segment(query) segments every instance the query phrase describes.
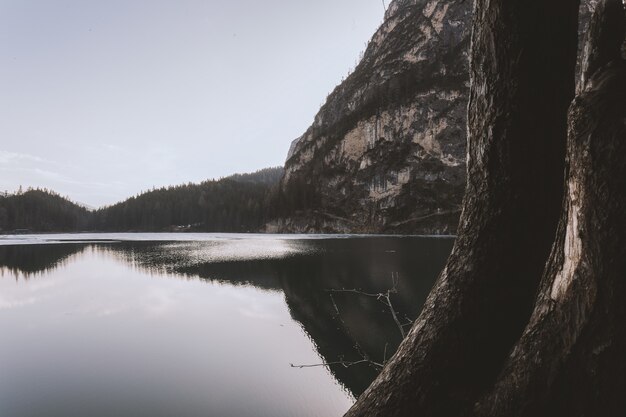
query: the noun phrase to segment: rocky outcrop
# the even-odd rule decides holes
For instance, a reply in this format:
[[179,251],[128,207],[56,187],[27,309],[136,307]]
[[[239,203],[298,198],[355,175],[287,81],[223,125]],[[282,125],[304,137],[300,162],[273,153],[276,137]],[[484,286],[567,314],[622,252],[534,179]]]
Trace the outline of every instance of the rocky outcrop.
[[[290,146],[281,188],[293,203],[289,214],[268,224],[267,230],[277,232],[382,232],[436,234],[453,234],[456,230],[466,182],[466,115],[469,79],[468,58],[470,39],[471,1],[415,0],[395,0],[390,5],[382,25],[370,41],[361,61],[351,75],[331,93],[309,129]],[[583,19],[587,20],[595,0],[588,0],[581,9]]]
[[399,231],[431,233],[454,233],[465,182],[465,117],[467,102],[467,55],[469,43],[467,24],[471,7],[469,2],[452,2],[416,0],[396,0],[390,5],[384,22],[370,41],[361,62],[350,76],[331,93],[307,132],[292,144],[285,167],[283,186],[287,193],[293,193],[295,188],[306,188],[315,204],[304,208],[308,210],[273,223],[274,230],[289,231],[355,231],[366,232]]

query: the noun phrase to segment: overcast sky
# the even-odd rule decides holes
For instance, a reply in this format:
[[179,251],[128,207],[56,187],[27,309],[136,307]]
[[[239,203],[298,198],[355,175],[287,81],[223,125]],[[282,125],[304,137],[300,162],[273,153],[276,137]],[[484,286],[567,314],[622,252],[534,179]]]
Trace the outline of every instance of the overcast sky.
[[19,185],[50,188],[77,201],[93,206],[113,203],[151,187],[193,182],[283,164],[290,142],[306,130],[328,93],[345,76],[384,17],[382,0],[0,0],[0,190],[15,191]]

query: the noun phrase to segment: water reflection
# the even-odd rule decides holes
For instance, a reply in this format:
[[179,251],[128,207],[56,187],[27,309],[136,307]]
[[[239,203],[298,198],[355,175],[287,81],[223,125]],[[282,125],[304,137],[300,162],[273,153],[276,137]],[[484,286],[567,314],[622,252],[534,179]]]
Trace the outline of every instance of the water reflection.
[[[451,249],[451,241],[414,239],[378,239],[353,242],[349,249],[343,248],[340,242],[330,242],[324,254],[299,263],[298,270],[281,276],[281,285],[293,318],[299,321],[315,343],[318,351],[327,362],[357,362],[366,358],[374,362],[381,363],[395,352],[402,338],[389,306],[377,298],[361,294],[382,294],[394,286],[392,276],[396,276],[398,293],[391,295],[391,304],[402,324],[408,329],[411,321],[417,317],[435,279]],[[363,392],[379,372],[379,368],[367,363],[346,367],[341,364],[332,365],[331,369],[336,378],[356,396]],[[353,290],[359,292],[333,292],[332,290]]]
[[[228,245],[203,242],[161,243],[128,243],[109,246],[105,248],[127,262],[155,273],[170,273],[239,285],[249,285],[268,290],[282,290],[293,319],[298,321],[311,338],[325,363],[333,363],[330,368],[335,377],[356,397],[364,391],[381,369],[376,365],[391,357],[402,339],[401,331],[393,317],[391,308],[406,331],[419,313],[426,297],[451,248],[452,241],[448,239],[401,238],[378,238],[374,239],[287,241],[281,243],[280,250],[271,251],[283,255],[275,257],[264,252],[255,259],[250,252],[243,252],[243,260],[225,260],[220,256],[215,256]],[[364,294],[384,294],[394,286],[398,292],[390,295],[391,307],[381,299]],[[234,252],[232,248],[227,249],[228,258]],[[345,367],[354,362],[362,363]],[[209,262],[204,259],[216,259]]]
[[12,272],[16,275],[21,274],[24,278],[28,278],[34,275],[53,270],[66,264],[73,255],[81,253],[85,249],[85,245],[65,244],[58,244],[56,245],[34,245],[12,246],[0,246],[0,274],[7,272]]
[[[299,365],[310,365],[323,362],[358,362],[366,358],[371,361],[347,367],[337,364],[329,366],[333,376],[356,397],[369,385],[380,369],[371,363],[381,363],[394,353],[401,339],[401,332],[389,306],[379,299],[364,294],[385,293],[395,285],[398,291],[390,296],[391,306],[400,322],[408,330],[411,321],[416,318],[433,283],[452,247],[452,240],[431,238],[381,238],[359,239],[287,240],[260,240],[252,243],[241,239],[197,242],[134,242],[9,246],[0,246],[0,266],[3,271],[18,272],[27,277],[36,274],[45,275],[87,254],[115,260],[128,267],[151,274],[228,285],[236,292],[228,292],[238,297],[250,297],[241,304],[248,306],[239,313],[261,320],[271,311],[257,306],[258,297],[236,288],[249,287],[284,295],[291,318],[296,321],[311,339],[321,359],[315,360],[294,351],[287,351],[285,360]],[[154,310],[171,308],[171,294],[153,287],[145,300],[146,307]],[[112,313],[119,307],[103,305],[102,311]],[[290,369],[291,372],[309,375],[309,369]],[[313,412],[301,415],[317,415]]]

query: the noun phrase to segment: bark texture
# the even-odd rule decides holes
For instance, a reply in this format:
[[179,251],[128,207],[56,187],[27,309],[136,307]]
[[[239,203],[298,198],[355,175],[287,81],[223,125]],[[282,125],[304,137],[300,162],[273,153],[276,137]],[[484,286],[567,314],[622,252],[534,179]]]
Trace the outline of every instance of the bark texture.
[[623,3],[619,0],[613,0],[611,1],[600,1],[597,5],[589,26],[584,45],[582,61],[581,80],[581,88],[584,90],[589,80],[601,67],[614,60],[619,60],[624,37],[624,30]]
[[596,10],[585,49],[587,53],[585,88],[573,103],[570,110],[566,184],[567,192],[558,233],[529,325],[512,353],[495,388],[477,407],[477,414],[484,416],[615,416],[626,415],[626,304],[626,122],[626,65],[620,55],[626,22],[621,0],[603,0]]
[[[416,325],[382,374],[349,412],[349,416],[544,416],[617,416],[626,414],[626,187],[626,63],[623,52],[626,17],[622,0],[601,0],[594,15],[586,40],[580,93],[572,103],[566,124],[564,111],[573,88],[573,58],[576,15],[576,2],[515,2],[504,0],[476,0],[471,69],[472,84],[469,111],[469,181],[459,237],[447,266],[437,282]],[[568,133],[567,153],[562,148],[565,125]],[[564,185],[560,187],[562,162],[566,160]]]
[[394,357],[366,392],[360,398],[346,416],[455,416],[471,412],[475,402],[491,387],[510,351],[528,322],[544,266],[558,225],[563,197],[563,178],[567,124],[567,108],[573,97],[577,43],[578,0],[475,0],[471,62],[471,90],[468,120],[468,182],[458,238],[451,256],[428,299],[421,315]]

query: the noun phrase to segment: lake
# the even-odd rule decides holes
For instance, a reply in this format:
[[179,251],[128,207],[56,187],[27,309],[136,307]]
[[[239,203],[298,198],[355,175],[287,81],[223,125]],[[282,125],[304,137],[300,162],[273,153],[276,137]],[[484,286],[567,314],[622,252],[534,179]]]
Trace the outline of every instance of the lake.
[[439,237],[251,235],[221,234],[75,234],[71,235],[0,236],[0,416],[5,417],[263,417],[294,417],[341,416],[376,376],[382,363],[392,355],[417,314],[452,248],[453,239]]

